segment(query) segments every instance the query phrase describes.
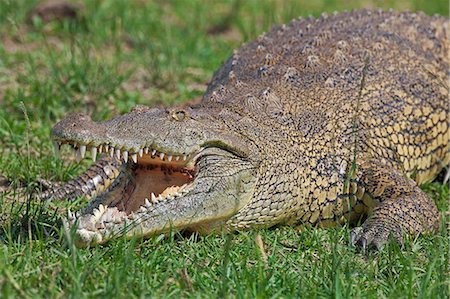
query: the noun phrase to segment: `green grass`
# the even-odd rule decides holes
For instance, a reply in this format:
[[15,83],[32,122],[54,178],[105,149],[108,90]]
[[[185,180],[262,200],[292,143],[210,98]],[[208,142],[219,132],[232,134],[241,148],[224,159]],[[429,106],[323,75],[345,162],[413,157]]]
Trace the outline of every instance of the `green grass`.
[[[26,25],[26,15],[36,1],[0,0],[0,174],[12,179],[12,187],[0,196],[0,298],[35,297],[241,297],[269,298],[273,297],[398,298],[449,298],[449,236],[444,221],[438,235],[417,238],[401,248],[391,243],[381,251],[363,255],[348,245],[349,228],[300,230],[287,227],[214,236],[183,235],[176,233],[147,240],[118,240],[102,247],[85,250],[75,249],[69,236],[61,230],[61,214],[66,208],[79,206],[81,202],[44,204],[30,200],[29,194],[39,191],[38,178],[59,181],[68,180],[86,168],[88,162],[80,163],[64,162],[54,156],[49,135],[51,126],[68,113],[85,112],[100,120],[125,112],[138,103],[150,105],[173,104],[200,98],[213,73],[235,48],[276,24],[285,22],[300,15],[318,15],[322,12],[363,7],[377,7],[418,10],[448,15],[448,1],[347,1],[345,6],[337,1],[242,1],[236,13],[230,14],[233,1],[84,1],[84,17],[81,21],[44,24],[35,19],[34,26]],[[448,211],[449,188],[438,181],[424,186],[444,214]],[[230,25],[229,31],[219,34],[206,33],[221,24]],[[257,234],[262,237],[267,262],[255,239]],[[64,158],[71,159],[71,154],[63,152]]]

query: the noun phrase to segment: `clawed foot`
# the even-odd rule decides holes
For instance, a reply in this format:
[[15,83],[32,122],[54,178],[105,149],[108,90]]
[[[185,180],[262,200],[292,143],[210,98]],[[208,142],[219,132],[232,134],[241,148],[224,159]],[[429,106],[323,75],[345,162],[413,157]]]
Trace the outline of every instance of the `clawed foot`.
[[377,250],[381,250],[385,244],[389,241],[391,236],[392,236],[395,241],[402,245],[402,237],[399,232],[388,227],[382,223],[379,223],[375,225],[366,223],[362,226],[352,229],[350,236],[350,241],[351,245],[361,248],[364,253],[368,249],[373,248]]

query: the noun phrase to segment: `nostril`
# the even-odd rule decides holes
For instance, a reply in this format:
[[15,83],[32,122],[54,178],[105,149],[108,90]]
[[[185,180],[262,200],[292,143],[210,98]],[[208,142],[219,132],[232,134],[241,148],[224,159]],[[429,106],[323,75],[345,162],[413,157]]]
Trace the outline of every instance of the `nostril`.
[[131,112],[139,113],[140,112],[147,112],[151,110],[152,109],[147,106],[143,105],[137,105],[132,108]]

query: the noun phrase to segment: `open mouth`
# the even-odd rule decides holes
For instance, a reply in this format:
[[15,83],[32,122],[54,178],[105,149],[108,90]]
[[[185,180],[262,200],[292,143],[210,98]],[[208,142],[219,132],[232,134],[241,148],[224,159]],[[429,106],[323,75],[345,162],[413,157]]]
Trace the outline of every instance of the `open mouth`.
[[[117,181],[106,187],[100,175],[94,182],[100,191],[107,190],[100,203],[93,209],[92,214],[96,228],[100,228],[110,222],[114,223],[130,217],[134,213],[144,212],[158,204],[171,200],[175,200],[188,192],[191,188],[197,171],[195,165],[198,155],[182,153],[178,154],[166,153],[147,147],[136,150],[119,149],[106,144],[91,146],[69,141],[55,141],[55,146],[58,151],[63,144],[71,146],[76,152],[77,160],[83,159],[87,152],[91,152],[91,156],[94,162],[99,154],[108,154],[112,158],[123,162]],[[69,220],[74,222],[76,217],[69,212]]]

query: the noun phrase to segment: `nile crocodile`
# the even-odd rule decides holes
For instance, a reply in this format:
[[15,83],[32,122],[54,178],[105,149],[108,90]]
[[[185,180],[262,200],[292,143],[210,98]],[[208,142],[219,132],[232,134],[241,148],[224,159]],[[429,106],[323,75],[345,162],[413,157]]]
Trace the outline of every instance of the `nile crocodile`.
[[301,224],[329,227],[345,222],[356,224],[366,219],[361,226],[351,230],[351,243],[364,247],[381,247],[391,236],[401,244],[404,236],[435,230],[440,217],[434,203],[417,185],[433,179],[450,160],[449,101],[449,21],[443,17],[414,13],[362,10],[293,20],[290,24],[276,27],[235,51],[213,77],[200,104],[160,109],[137,105],[130,113],[102,122],[95,122],[83,114],[70,115],[54,126],[52,131],[56,145],[68,144],[75,148],[80,159],[90,150],[94,160],[101,157],[85,174],[43,194],[49,200],[83,196],[92,200],[80,214],[69,213],[66,224],[73,229],[79,246],[90,246],[102,243],[115,236],[147,236],[182,229],[204,232]]

